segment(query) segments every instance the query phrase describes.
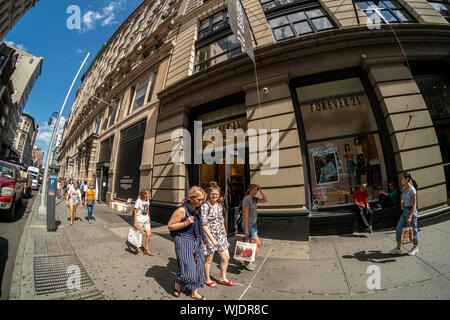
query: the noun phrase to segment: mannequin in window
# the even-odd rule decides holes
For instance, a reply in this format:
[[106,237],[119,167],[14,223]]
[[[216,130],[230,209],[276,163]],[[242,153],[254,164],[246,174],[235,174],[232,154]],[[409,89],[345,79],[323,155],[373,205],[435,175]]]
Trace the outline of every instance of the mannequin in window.
[[349,144],[345,144],[344,148],[345,148],[344,158],[347,160],[347,167],[348,181],[350,189],[350,193],[352,194],[353,192],[353,187],[356,185],[355,180],[356,164],[354,160],[354,153],[353,153]]
[[357,184],[360,185],[366,182],[366,159],[364,155],[362,146],[360,143],[359,138],[355,138],[354,141],[357,163],[356,172],[356,176]]
[[321,159],[322,166],[320,170],[320,179],[319,183],[324,183],[331,182],[331,178],[335,176],[337,172],[336,169],[335,164],[334,166],[333,162],[328,162],[328,161],[325,157]]

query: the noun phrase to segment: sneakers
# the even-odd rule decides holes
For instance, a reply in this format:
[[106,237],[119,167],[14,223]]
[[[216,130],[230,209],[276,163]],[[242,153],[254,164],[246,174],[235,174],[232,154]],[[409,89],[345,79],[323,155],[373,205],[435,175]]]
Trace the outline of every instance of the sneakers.
[[249,271],[254,271],[256,268],[256,264],[252,262],[244,262],[243,264],[245,268]]
[[402,250],[397,248],[395,248],[391,250],[390,249],[389,254],[395,255],[402,254]]
[[418,248],[412,248],[408,253],[409,256],[415,256],[418,252],[419,254],[419,252]]

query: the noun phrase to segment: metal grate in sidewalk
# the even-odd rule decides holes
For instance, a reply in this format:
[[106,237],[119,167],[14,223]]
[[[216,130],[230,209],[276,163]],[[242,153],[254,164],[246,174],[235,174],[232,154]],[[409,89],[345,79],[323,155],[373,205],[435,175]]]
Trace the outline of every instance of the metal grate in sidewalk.
[[104,298],[100,291],[97,289],[91,289],[93,290],[86,291],[79,293],[73,294],[62,298],[56,299],[59,300],[104,300]]
[[[73,277],[77,274],[73,271],[77,269],[79,270],[79,278],[80,289],[81,289],[95,285],[80,262],[76,255],[60,255],[58,256],[54,256],[34,257],[34,269],[35,289],[36,295],[44,295],[53,294],[61,292],[70,292],[72,291],[68,286],[69,277]],[[69,283],[73,283],[70,280]]]

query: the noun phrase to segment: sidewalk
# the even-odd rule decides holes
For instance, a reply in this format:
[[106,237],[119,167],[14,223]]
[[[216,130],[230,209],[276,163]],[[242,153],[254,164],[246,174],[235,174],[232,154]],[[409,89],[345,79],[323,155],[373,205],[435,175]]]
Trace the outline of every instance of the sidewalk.
[[[246,270],[232,258],[229,267],[229,278],[235,283],[235,287],[202,288],[199,293],[210,299],[244,300],[340,299],[450,299],[450,220],[422,228],[420,235],[422,243],[418,257],[386,255],[395,245],[395,232],[391,231],[341,236],[312,237],[309,243],[270,240],[262,238],[263,246],[257,259],[257,268],[253,273]],[[125,244],[132,216],[116,212],[103,205],[96,205],[94,210],[95,222],[90,226],[86,220],[87,208],[79,208],[77,216],[83,219],[70,226],[68,219],[69,211],[63,200],[57,200],[56,220],[61,222],[56,233],[46,233],[45,218],[36,214],[39,200],[37,197],[26,233],[21,263],[19,262],[16,272],[19,280],[11,291],[11,299],[148,299],[155,300],[190,299],[186,295],[176,298],[172,296],[174,276],[177,270],[174,246],[166,226],[153,223],[150,249],[155,253],[154,257],[134,255]],[[71,265],[78,265],[82,273],[81,290],[71,291],[67,289],[67,268]],[[367,286],[367,268],[372,265],[379,266],[381,273],[381,290],[370,290]],[[220,275],[217,256],[212,266],[211,274],[214,281]],[[230,255],[234,254],[235,236],[231,242]]]

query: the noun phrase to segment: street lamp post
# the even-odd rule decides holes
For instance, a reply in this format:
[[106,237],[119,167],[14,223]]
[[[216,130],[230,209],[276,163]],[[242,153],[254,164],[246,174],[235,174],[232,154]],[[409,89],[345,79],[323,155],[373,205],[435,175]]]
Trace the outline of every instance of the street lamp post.
[[[52,149],[54,142],[59,123],[67,101],[69,97],[73,87],[81,71],[90,55],[90,51],[86,57],[79,69],[70,87],[65,99],[58,117],[57,118],[53,131],[51,140],[47,155],[45,164],[44,177],[41,190],[41,199],[39,210],[39,214],[47,214],[47,209],[45,201],[47,197],[47,180],[50,160]],[[53,118],[53,114],[52,116],[51,118]],[[50,124],[51,126],[51,121]]]

